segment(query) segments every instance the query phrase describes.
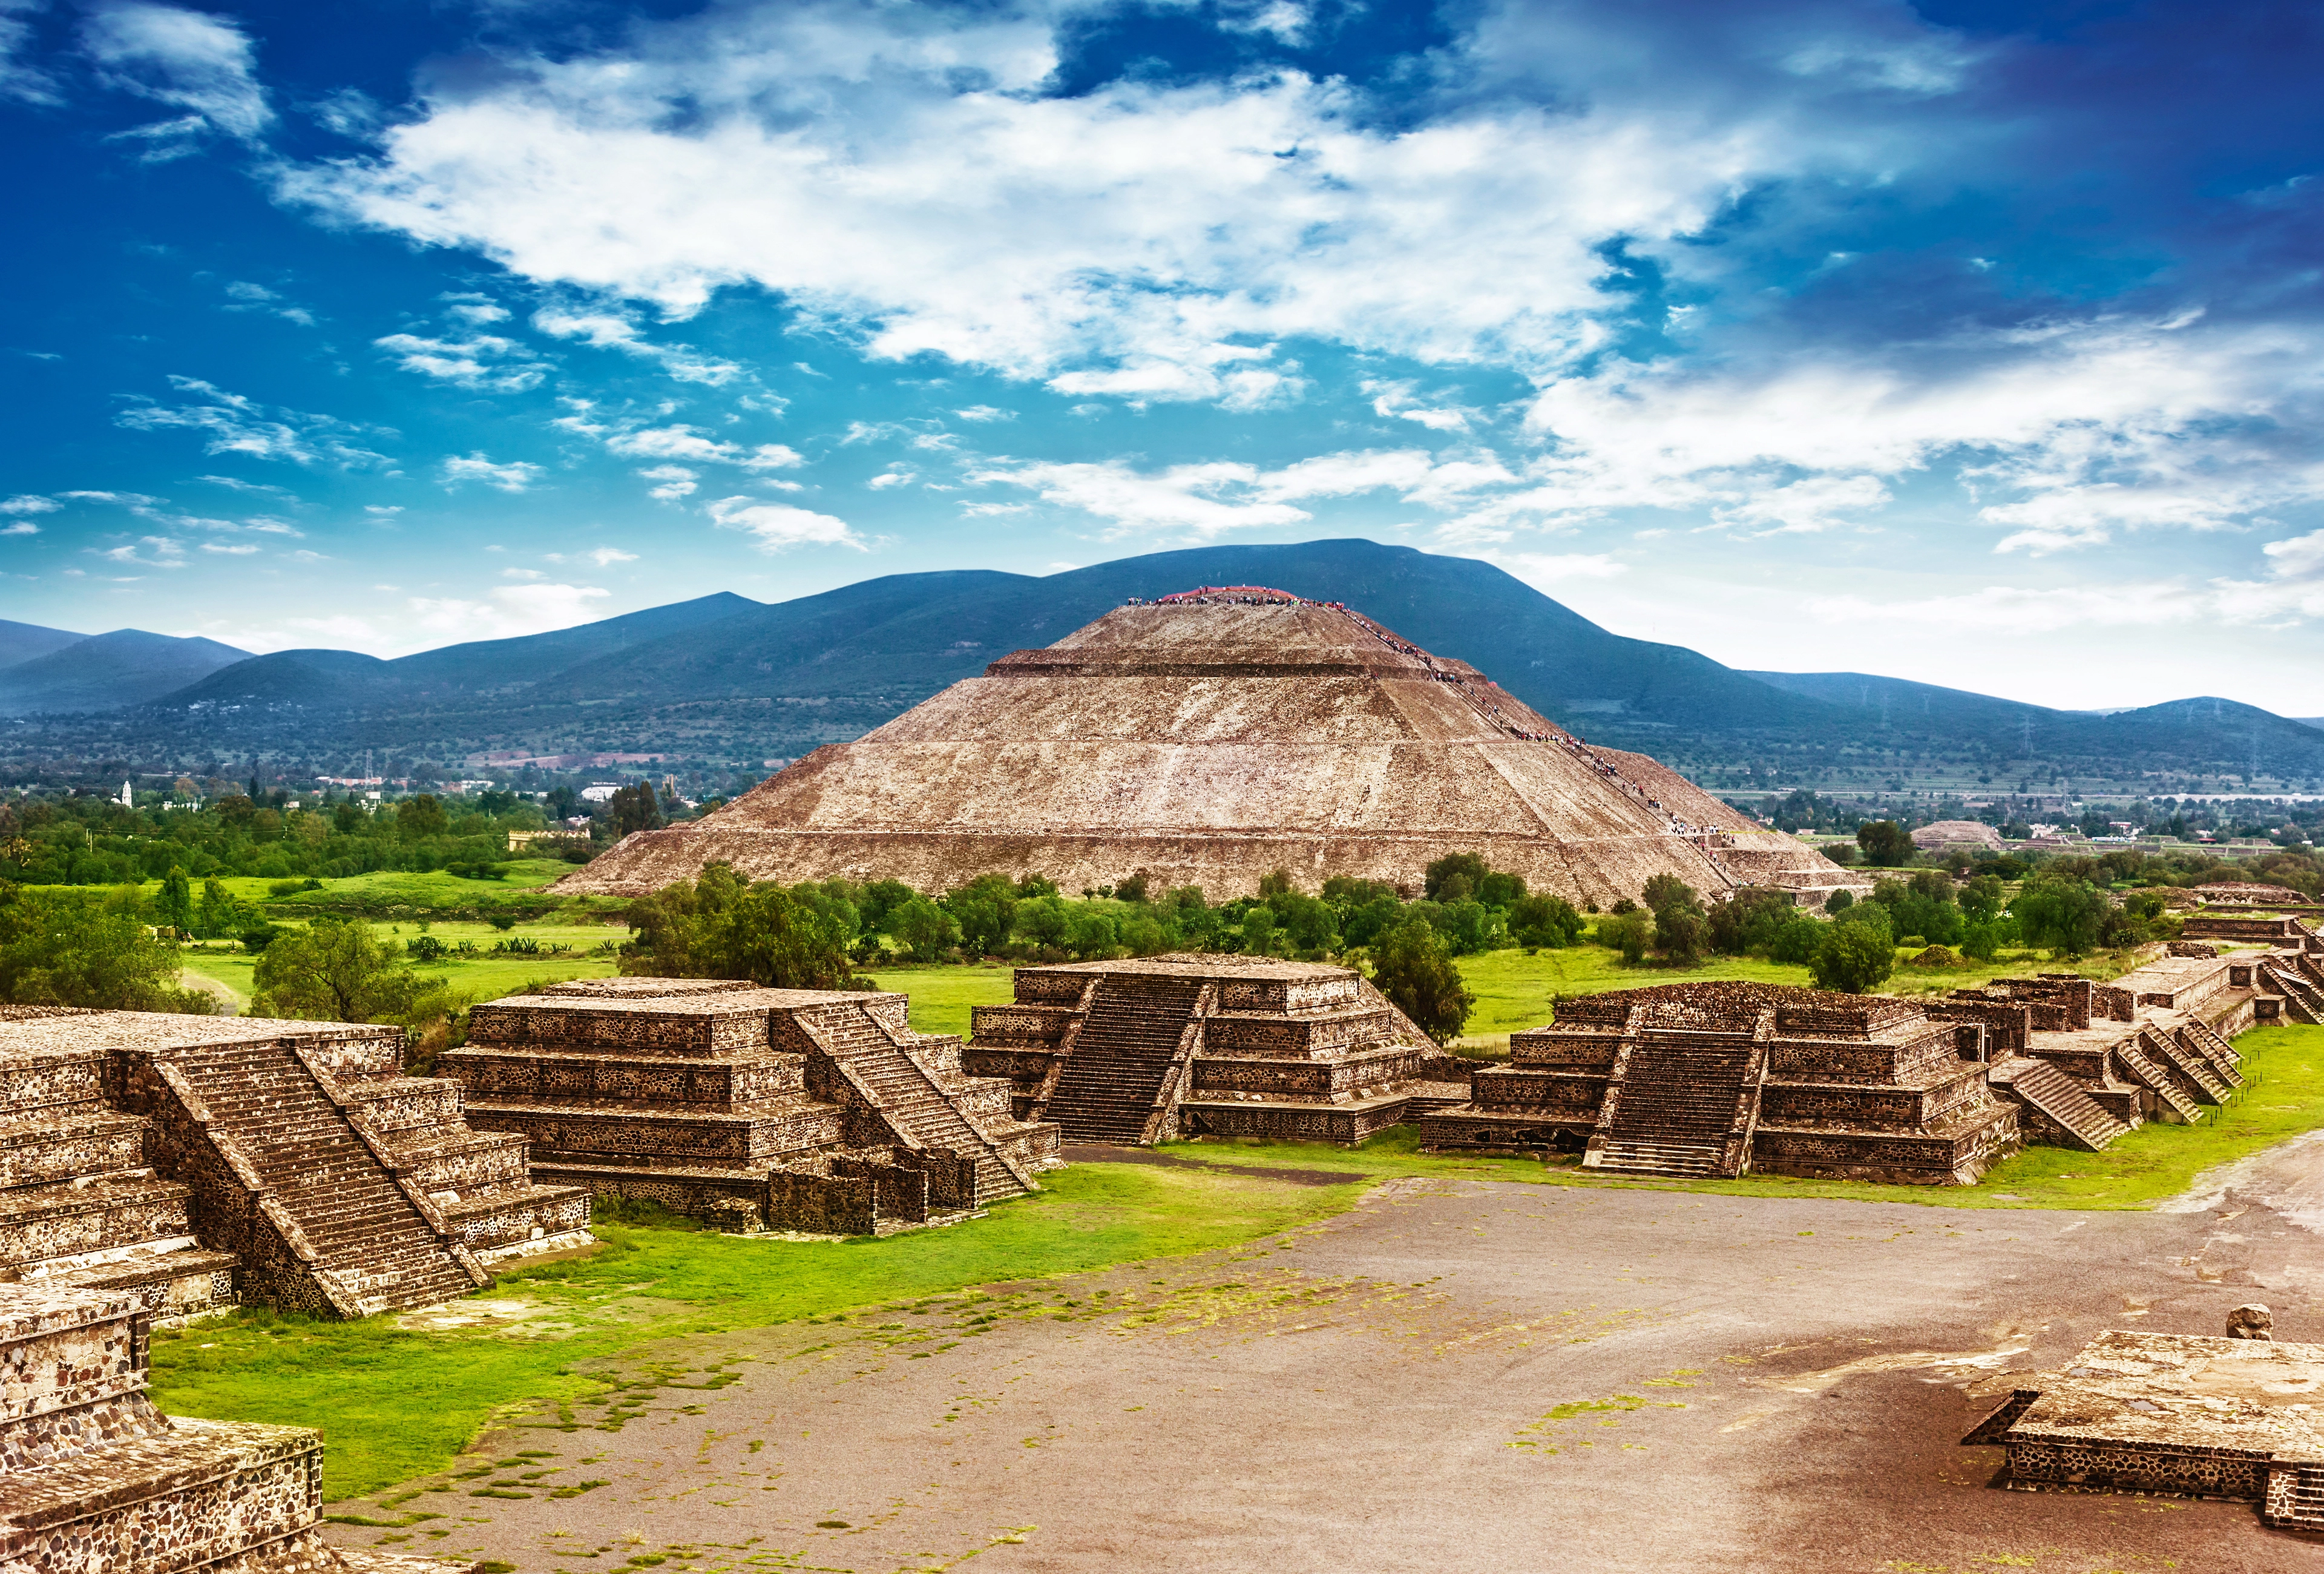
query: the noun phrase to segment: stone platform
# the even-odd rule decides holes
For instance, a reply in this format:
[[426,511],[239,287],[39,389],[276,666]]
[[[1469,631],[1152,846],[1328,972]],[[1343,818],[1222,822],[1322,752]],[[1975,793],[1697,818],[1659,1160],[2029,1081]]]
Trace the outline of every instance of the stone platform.
[[1509,1066],[1476,1072],[1471,1102],[1422,1116],[1422,1144],[1432,1151],[1582,1153],[1584,1167],[1616,1172],[1713,1176],[1752,1171],[1915,1184],[1969,1184],[2021,1143],[2016,1111],[1989,1088],[1983,1026],[1932,1020],[1904,1001],[1736,982],[1670,986],[1583,996],[1561,1003],[1555,1024],[1511,1035]]
[[475,1123],[530,1145],[534,1178],[604,1196],[649,1200],[739,1233],[883,1234],[964,1218],[985,1204],[1036,1190],[1035,1173],[1056,1162],[1056,1128],[1013,1116],[1007,1083],[964,1075],[959,1039],[912,1031],[903,995],[761,989],[742,981],[623,977],[579,981],[474,1008],[467,1045],[441,1056],[440,1068],[465,1087]]
[[318,1535],[321,1438],[298,1428],[165,1417],[146,1396],[147,1319],[135,1293],[0,1284],[0,1569],[29,1574],[189,1574],[203,1569],[257,1574],[458,1574],[473,1565],[333,1548]]
[[403,1031],[396,1027],[163,1014],[0,1009],[0,1082],[9,1114],[0,1131],[0,1280],[132,1292],[148,1317],[174,1321],[254,1299],[321,1315],[351,1317],[443,1301],[492,1282],[484,1264],[586,1243],[587,1193],[536,1185],[527,1173],[522,1139],[473,1131],[464,1122],[457,1084],[402,1075]]
[[2324,1532],[2324,1345],[2109,1329],[2089,1341],[2065,1369],[2021,1386],[1963,1441],[2002,1446],[2006,1455],[2006,1485],[2021,1489],[2153,1494],[2253,1501],[2271,1524]]
[[965,1063],[977,1073],[1010,1079],[1015,1107],[1024,1117],[1056,1122],[1065,1140],[1143,1146],[1181,1136],[1250,1136],[1351,1145],[1406,1119],[1416,1094],[1439,1104],[1453,1091],[1433,1085],[1422,1095],[1423,1076],[1445,1060],[1423,1032],[1352,968],[1223,954],[1176,954],[1147,958],[1018,968],[1013,1005],[975,1007]]

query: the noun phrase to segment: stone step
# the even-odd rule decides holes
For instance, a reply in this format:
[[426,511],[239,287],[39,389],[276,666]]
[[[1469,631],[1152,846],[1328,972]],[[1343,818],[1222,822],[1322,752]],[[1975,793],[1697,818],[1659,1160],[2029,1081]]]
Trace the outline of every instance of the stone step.
[[2094,1101],[2079,1083],[2046,1060],[2015,1057],[1997,1065],[1988,1077],[1996,1086],[2008,1088],[2015,1097],[2056,1123],[2088,1151],[2099,1151],[2129,1129]]

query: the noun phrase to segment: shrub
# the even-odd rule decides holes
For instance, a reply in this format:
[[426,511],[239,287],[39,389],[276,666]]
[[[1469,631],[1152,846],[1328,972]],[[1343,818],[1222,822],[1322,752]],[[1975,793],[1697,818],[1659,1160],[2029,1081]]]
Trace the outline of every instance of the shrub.
[[1894,970],[1895,950],[1885,926],[1868,923],[1835,923],[1828,927],[1809,968],[1817,987],[1858,995],[1887,978]]
[[1943,945],[1933,945],[1919,950],[1909,960],[1909,965],[1916,968],[1939,969],[1959,966],[1961,961],[1960,954]]
[[1509,907],[1508,924],[1512,938],[1526,947],[1559,949],[1572,945],[1584,931],[1585,920],[1564,898],[1553,894],[1528,894],[1521,897]]

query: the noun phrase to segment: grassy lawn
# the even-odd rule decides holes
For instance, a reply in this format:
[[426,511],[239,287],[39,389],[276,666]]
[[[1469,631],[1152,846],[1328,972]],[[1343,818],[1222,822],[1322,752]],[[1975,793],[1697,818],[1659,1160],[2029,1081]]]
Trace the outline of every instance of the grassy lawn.
[[[576,977],[609,976],[618,970],[613,957],[594,953],[607,943],[626,940],[627,931],[601,924],[546,922],[521,924],[503,933],[483,922],[431,921],[426,932],[451,946],[468,940],[479,954],[415,966],[423,976],[442,980],[477,1001],[501,998],[535,981],[556,982]],[[184,953],[181,970],[220,984],[235,994],[238,1010],[246,1007],[257,957],[235,946],[221,944]],[[563,955],[485,955],[493,944],[512,938],[534,940],[546,948],[563,944],[570,949]],[[383,941],[398,946],[421,933],[417,921],[374,923],[373,928]]]
[[909,1021],[914,1029],[923,1032],[969,1035],[973,1005],[1005,1004],[1014,999],[1013,968],[1003,965],[979,966],[882,967],[869,974],[882,990],[907,993],[910,997]]
[[505,1406],[605,1394],[608,1383],[577,1369],[584,1364],[678,1336],[767,1326],[1001,1281],[1051,1276],[1238,1245],[1338,1212],[1353,1204],[1363,1185],[1311,1186],[1208,1171],[1130,1164],[1082,1164],[1046,1176],[1043,1192],[1008,1202],[969,1224],[874,1241],[820,1242],[751,1241],[692,1230],[601,1224],[606,1247],[590,1257],[510,1273],[484,1296],[532,1302],[541,1315],[502,1331],[410,1332],[386,1316],[355,1323],[312,1321],[256,1310],[153,1336],[152,1384],[157,1403],[172,1413],[318,1427],[326,1436],[325,1496],[335,1499],[365,1494],[447,1464]]

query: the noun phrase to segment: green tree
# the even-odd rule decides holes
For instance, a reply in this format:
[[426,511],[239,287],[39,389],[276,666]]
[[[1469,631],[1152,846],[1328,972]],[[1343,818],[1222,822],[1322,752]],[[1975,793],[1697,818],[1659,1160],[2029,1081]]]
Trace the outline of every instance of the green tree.
[[180,961],[177,949],[148,932],[134,886],[106,893],[32,889],[0,882],[0,998],[14,1004],[211,1014],[217,1008],[210,995],[177,988]]
[[189,879],[181,867],[173,864],[164,877],[155,901],[155,913],[158,923],[174,931],[180,936],[190,935],[194,926],[194,909]]
[[1665,873],[1649,876],[1642,892],[1643,904],[1647,911],[1659,916],[1674,909],[1683,908],[1700,912],[1702,909],[1697,893],[1675,875]]
[[1856,899],[1852,891],[1844,887],[1832,890],[1825,901],[1824,909],[1827,913],[1836,915],[1848,910],[1855,904]]
[[1885,924],[1872,922],[1834,923],[1827,926],[1809,967],[1817,987],[1859,995],[1887,978],[1894,970],[1895,947]]
[[2114,906],[2106,894],[2080,877],[2044,875],[2029,881],[2009,908],[2027,942],[2069,958],[2082,957],[2098,944]]
[[642,781],[616,790],[607,802],[606,819],[616,837],[625,837],[635,832],[659,829],[666,823],[660,803],[650,783]]
[[238,931],[244,918],[241,905],[216,877],[207,879],[194,924],[194,932],[202,939],[220,938]]
[[1776,935],[1793,921],[1799,911],[1789,891],[1765,887],[1746,887],[1714,903],[1708,912],[1711,949],[1728,956],[1770,951]]
[[914,893],[889,915],[889,931],[904,945],[911,960],[934,963],[960,943],[961,931],[956,919],[926,897]]
[[1702,960],[1709,949],[1710,921],[1699,909],[1688,906],[1674,905],[1654,917],[1653,946],[1671,965],[1692,966]]
[[1387,932],[1371,949],[1373,981],[1384,995],[1436,1042],[1447,1042],[1460,1034],[1475,1003],[1433,926],[1419,917],[1408,917]]
[[1914,853],[1914,845],[1908,832],[1895,820],[1867,821],[1858,827],[1856,838],[1868,863],[1878,867],[1898,867],[1909,862]]
[[[1020,895],[1017,887],[1004,874],[983,875],[945,893],[940,903],[960,925],[963,947],[973,958],[1000,954],[1007,948]],[[1046,894],[1054,898],[1053,885]]]
[[448,817],[440,800],[430,794],[422,794],[402,800],[396,807],[397,833],[403,841],[411,842],[447,834],[449,829]]
[[1278,950],[1277,927],[1272,909],[1264,904],[1256,904],[1246,910],[1241,920],[1242,949],[1248,955],[1273,955]]
[[1476,896],[1490,873],[1485,859],[1474,853],[1452,853],[1430,862],[1425,868],[1425,895],[1427,900],[1447,903]]
[[724,863],[712,863],[696,883],[679,882],[631,903],[628,915],[634,938],[621,957],[624,974],[748,979],[768,987],[851,990],[862,986],[853,973],[847,951],[856,937],[853,908],[832,892],[813,884],[787,888],[774,882],[749,883]]
[[1563,897],[1546,893],[1522,895],[1509,907],[1508,924],[1512,938],[1527,947],[1560,949],[1572,945],[1586,927],[1583,918]]
[[1654,921],[1650,914],[1635,909],[1629,912],[1610,914],[1600,920],[1595,931],[1599,945],[1620,951],[1626,962],[1635,965],[1643,961],[1652,942]]
[[455,1003],[441,981],[427,979],[393,959],[365,922],[318,917],[302,931],[286,931],[265,948],[254,972],[254,1016],[367,1023],[396,1022],[410,1025],[449,1011]]
[[1773,936],[1767,947],[1767,953],[1771,960],[1792,965],[1804,965],[1810,963],[1820,947],[1827,926],[1801,911],[1796,912]]
[[1972,922],[1987,922],[2002,911],[2006,901],[2006,889],[2002,881],[1990,873],[1980,873],[1964,884],[1956,895],[1966,918]]

